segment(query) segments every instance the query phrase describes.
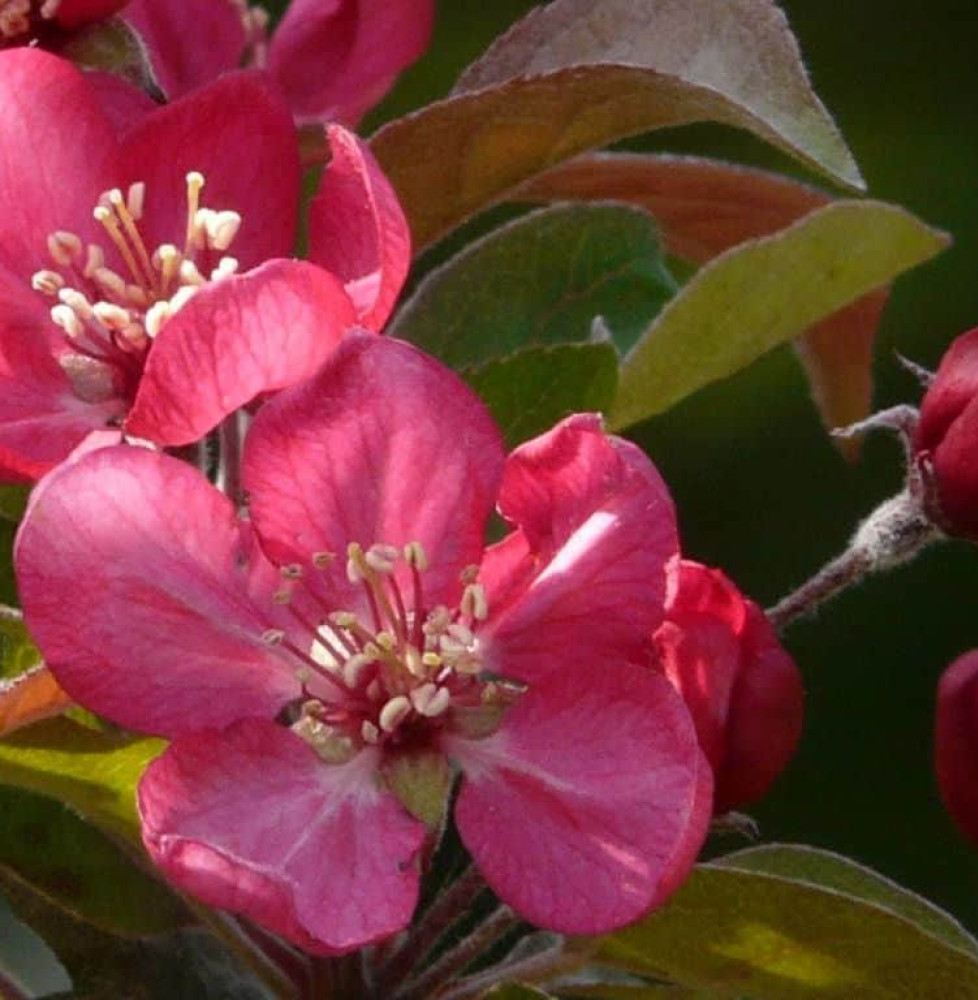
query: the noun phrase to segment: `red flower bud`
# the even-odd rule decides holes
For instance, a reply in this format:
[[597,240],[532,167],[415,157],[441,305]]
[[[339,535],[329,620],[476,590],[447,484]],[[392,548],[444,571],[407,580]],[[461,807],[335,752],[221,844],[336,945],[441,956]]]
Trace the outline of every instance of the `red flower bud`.
[[695,724],[700,744],[713,769],[715,778],[714,812],[721,814],[761,798],[794,753],[801,733],[803,714],[803,692],[800,674],[759,606],[744,596],[722,572],[685,560],[672,563],[665,622],[658,628],[654,638],[662,669],[684,698]]
[[932,488],[926,502],[928,516],[945,532],[978,542],[978,328],[959,336],[944,355],[935,377],[924,398],[914,442],[915,453],[929,475]]
[[958,826],[969,839],[978,845],[978,649],[957,658],[943,674],[938,686],[935,735],[935,764],[941,799]]

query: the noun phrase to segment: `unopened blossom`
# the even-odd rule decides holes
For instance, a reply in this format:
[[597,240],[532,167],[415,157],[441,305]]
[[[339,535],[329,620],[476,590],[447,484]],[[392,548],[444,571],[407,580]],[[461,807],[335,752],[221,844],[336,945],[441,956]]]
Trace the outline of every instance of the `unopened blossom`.
[[688,560],[676,560],[670,568],[665,620],[655,633],[658,663],[685,700],[695,722],[700,743],[714,771],[716,813],[725,813],[761,798],[792,757],[801,734],[803,717],[803,691],[800,673],[759,606],[744,596],[722,572]]
[[231,74],[183,99],[154,111],[121,133],[106,116],[90,80],[68,63],[42,51],[20,48],[0,52],[0,180],[5,209],[0,215],[0,478],[32,479],[65,457],[89,431],[112,425],[165,446],[193,443],[241,404],[311,374],[349,327],[357,324],[376,331],[385,320],[406,272],[410,252],[407,230],[395,197],[362,143],[337,125],[328,130],[333,156],[310,214],[310,263],[288,260],[296,234],[300,179],[298,152],[291,116],[276,90],[258,73]]
[[959,828],[974,844],[978,847],[978,651],[971,651],[957,658],[945,671],[940,680],[937,692],[935,736],[935,763],[938,786],[943,803]]
[[[600,933],[632,921],[663,901],[687,873],[705,834],[713,790],[688,710],[665,678],[643,666],[651,630],[662,620],[666,564],[677,552],[675,520],[667,490],[646,457],[631,444],[605,434],[597,416],[576,415],[505,457],[499,434],[481,403],[454,374],[410,345],[357,333],[344,340],[313,379],[277,395],[258,412],[246,442],[242,476],[250,496],[250,521],[239,521],[230,502],[186,464],[145,448],[118,446],[90,452],[50,473],[36,488],[17,541],[15,555],[26,622],[57,679],[78,702],[124,726],[173,740],[140,782],[138,799],[145,845],[168,879],[208,904],[242,914],[316,953],[339,953],[394,934],[409,922],[417,902],[422,848],[437,836],[452,781],[462,775],[453,816],[463,841],[492,889],[522,917],[541,927],[577,934]],[[484,549],[486,522],[494,503],[511,528],[503,541]]]
[[916,460],[921,468],[926,489],[924,501],[928,516],[946,533],[978,541],[978,375],[978,328],[960,335],[946,352],[924,397],[913,442]]

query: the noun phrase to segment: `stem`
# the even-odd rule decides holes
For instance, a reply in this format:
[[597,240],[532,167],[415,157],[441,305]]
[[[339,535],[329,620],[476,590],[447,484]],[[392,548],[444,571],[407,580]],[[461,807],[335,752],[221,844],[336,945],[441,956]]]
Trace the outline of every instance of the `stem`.
[[881,504],[857,529],[847,550],[829,562],[810,579],[766,612],[775,629],[782,630],[798,617],[814,610],[824,602],[859,582],[872,573],[890,569],[915,557],[924,547],[943,535],[930,520],[924,509],[923,494],[911,480],[905,490]]
[[421,963],[444,933],[466,913],[479,894],[486,888],[484,880],[476,867],[470,864],[455,881],[438,895],[403,942],[393,950],[378,974],[381,995],[387,995],[390,990],[397,987],[417,965]]
[[540,981],[568,971],[579,966],[581,962],[579,958],[572,958],[564,953],[564,941],[562,940],[548,949],[517,961],[500,963],[474,974],[456,981],[455,985],[440,995],[440,1000],[466,1000],[470,997],[479,996],[492,986],[505,981]]
[[521,921],[508,906],[501,905],[478,927],[466,938],[443,955],[422,974],[411,980],[395,994],[396,1000],[429,1000],[442,995],[440,988],[450,986],[455,977],[496,943],[501,937]]
[[244,499],[244,492],[241,479],[242,438],[240,422],[240,414],[236,411],[227,417],[219,426],[219,465],[217,485],[231,500],[236,508],[242,507]]

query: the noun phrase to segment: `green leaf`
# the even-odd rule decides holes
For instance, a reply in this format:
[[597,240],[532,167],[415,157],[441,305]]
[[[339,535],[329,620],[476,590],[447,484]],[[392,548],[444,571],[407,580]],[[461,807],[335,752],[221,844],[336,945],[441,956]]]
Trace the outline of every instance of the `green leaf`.
[[5,817],[0,827],[0,868],[30,884],[34,890],[80,919],[115,933],[141,935],[160,933],[191,922],[191,914],[168,888],[141,868],[112,841],[61,804],[32,793],[0,786],[0,813]]
[[151,60],[145,44],[136,30],[120,17],[100,20],[87,27],[72,33],[61,47],[60,54],[85,70],[106,72],[120,77],[156,98],[163,98],[163,93],[154,75]]
[[16,524],[21,520],[25,511],[30,490],[28,486],[4,485],[0,487],[0,518]]
[[787,845],[773,844],[745,849],[712,861],[713,865],[771,874],[830,889],[876,904],[912,922],[955,947],[978,955],[978,942],[950,915],[923,898],[874,871],[847,858],[829,851],[802,845]]
[[468,382],[484,401],[501,429],[510,448],[549,429],[558,421],[572,412],[606,411],[614,398],[617,382],[618,354],[609,343],[571,345],[543,348],[532,348],[463,373]]
[[159,754],[165,745],[161,740],[92,729],[64,717],[39,722],[0,741],[0,782],[59,800],[107,832],[138,842],[139,828],[134,795],[136,783],[149,761]]
[[18,609],[0,605],[0,680],[15,677],[23,674],[41,662],[41,656],[31,639],[23,622],[23,616]]
[[455,369],[478,364],[530,347],[589,340],[595,318],[601,316],[622,350],[630,348],[678,287],[666,267],[654,221],[644,211],[609,204],[553,207],[535,212],[498,229],[471,245],[426,278],[395,320],[390,334],[415,343]]
[[865,187],[858,170],[827,111],[812,91],[795,40],[782,13],[771,0],[602,0],[559,0],[536,9],[504,35],[463,76],[450,97],[387,125],[373,137],[372,147],[406,207],[416,247],[424,247],[525,180],[579,153],[652,129],[708,120],[744,128],[852,188]]
[[836,891],[775,876],[708,864],[700,866],[664,909],[602,941],[595,959],[644,974],[659,977],[730,1000],[743,997],[759,1000],[945,1000],[967,1000],[978,995],[978,965],[972,953],[958,949],[913,922],[877,904]]
[[895,276],[937,254],[947,243],[947,237],[898,207],[876,202],[841,201],[815,211],[774,236],[753,240],[720,255],[698,272],[660,314],[624,362],[610,423],[619,429],[663,411],[711,381],[733,374],[772,348],[792,338],[860,296],[891,281]]
[[52,948],[71,976],[73,987],[71,997],[83,1000],[170,1000],[191,996],[195,1000],[268,1000],[270,994],[233,961],[213,937],[198,929],[183,930],[147,939],[121,938],[75,920],[21,883],[4,882],[0,875],[0,882],[14,909],[25,922],[37,931]]

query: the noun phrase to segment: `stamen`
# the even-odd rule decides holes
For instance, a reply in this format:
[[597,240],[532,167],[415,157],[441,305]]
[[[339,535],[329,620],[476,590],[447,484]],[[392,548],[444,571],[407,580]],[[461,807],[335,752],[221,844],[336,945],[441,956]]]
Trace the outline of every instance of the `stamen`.
[[43,269],[38,271],[32,276],[31,283],[33,289],[46,295],[53,297],[57,296],[58,291],[65,286],[65,279],[57,272],[47,269]]
[[400,553],[396,547],[377,542],[369,548],[364,557],[368,566],[379,573],[388,574],[393,572]]
[[84,277],[88,278],[92,278],[100,269],[104,268],[105,263],[104,252],[101,247],[95,244],[88,244],[86,251],[86,261],[83,273]]
[[211,271],[210,276],[210,281],[218,281],[235,275],[239,266],[239,262],[236,258],[225,256],[220,259],[218,266]]
[[203,175],[196,171],[190,171],[185,177],[187,188],[187,216],[184,255],[189,254],[196,244],[198,237],[198,231],[196,227],[196,220],[199,207],[199,194],[205,183]]
[[211,211],[204,224],[210,246],[215,250],[223,251],[228,249],[240,228],[243,219],[237,212],[226,210],[215,212]]
[[135,182],[129,186],[127,194],[126,207],[129,214],[134,221],[140,221],[143,215],[146,187],[144,182]]
[[191,285],[181,287],[173,297],[169,300],[170,316],[174,315],[190,301],[198,291],[198,287]]
[[120,299],[126,296],[127,285],[123,278],[105,266],[96,268],[90,276],[104,293],[111,297]]
[[163,300],[156,303],[147,311],[144,322],[146,333],[150,338],[155,338],[166,321],[171,316],[172,312],[169,302]]
[[68,231],[57,231],[48,236],[47,245],[49,254],[56,263],[62,266],[70,266],[79,261],[82,254],[82,242],[79,237]]
[[335,559],[335,554],[327,551],[321,551],[313,554],[312,558],[312,562],[315,567],[320,570],[328,568]]
[[411,542],[404,546],[403,554],[405,559],[410,567],[421,572],[427,571],[428,565],[428,558],[425,549],[419,541]]
[[182,256],[176,246],[172,244],[163,244],[158,249],[156,255],[160,272],[160,287],[163,294],[167,294],[171,284],[179,275],[179,270],[183,260]]
[[405,695],[398,695],[387,702],[381,710],[378,721],[382,730],[388,733],[393,732],[412,711],[411,701]]
[[376,744],[379,740],[380,732],[376,725],[368,721],[363,721],[361,728],[361,735],[365,743],[372,744]]
[[52,308],[50,312],[52,321],[65,332],[68,337],[74,340],[82,337],[84,332],[84,326],[76,313],[68,305],[60,304]]
[[480,584],[469,584],[463,592],[461,603],[461,611],[472,620],[484,621],[488,616],[488,604],[484,587]]

